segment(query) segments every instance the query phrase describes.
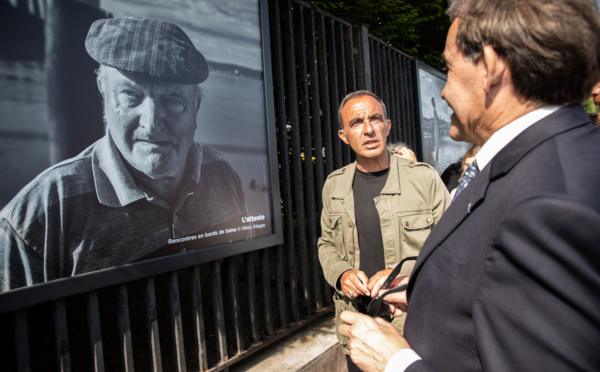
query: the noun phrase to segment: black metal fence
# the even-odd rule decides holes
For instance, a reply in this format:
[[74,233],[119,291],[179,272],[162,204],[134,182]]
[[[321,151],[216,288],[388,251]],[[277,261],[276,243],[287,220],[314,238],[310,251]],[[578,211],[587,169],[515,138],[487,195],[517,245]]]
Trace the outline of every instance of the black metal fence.
[[123,284],[43,303],[0,315],[3,345],[0,349],[1,370],[10,371],[208,371],[225,369],[246,356],[278,340],[329,311],[331,307],[331,290],[323,279],[316,252],[321,204],[321,190],[325,177],[333,170],[353,160],[352,152],[337,139],[337,105],[345,94],[356,89],[372,89],[385,100],[393,124],[391,141],[401,140],[419,149],[418,125],[415,117],[414,60],[368,34],[366,28],[350,24],[298,1],[273,1],[269,4],[279,172],[285,240],[284,244]]

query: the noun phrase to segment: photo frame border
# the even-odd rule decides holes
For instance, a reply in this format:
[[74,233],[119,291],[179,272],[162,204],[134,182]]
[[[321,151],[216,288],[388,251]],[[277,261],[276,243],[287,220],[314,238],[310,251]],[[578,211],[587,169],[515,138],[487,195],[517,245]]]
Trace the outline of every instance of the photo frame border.
[[256,0],[259,8],[259,25],[261,37],[263,76],[263,89],[265,101],[265,118],[268,153],[270,184],[270,194],[272,221],[272,233],[268,235],[200,249],[196,251],[184,252],[81,274],[74,277],[61,278],[27,287],[15,288],[0,294],[0,314],[58,299],[136,280],[168,272],[278,245],[283,244],[283,231],[282,218],[280,210],[280,189],[278,173],[277,145],[271,56],[268,0]]
[[418,154],[419,161],[424,161],[424,149],[422,124],[421,98],[420,94],[421,90],[421,85],[419,77],[419,69],[423,70],[447,82],[447,75],[422,61],[415,58],[413,75],[415,80],[414,88],[415,110],[415,116],[418,121],[418,135],[416,136],[418,144],[417,146],[418,150]]

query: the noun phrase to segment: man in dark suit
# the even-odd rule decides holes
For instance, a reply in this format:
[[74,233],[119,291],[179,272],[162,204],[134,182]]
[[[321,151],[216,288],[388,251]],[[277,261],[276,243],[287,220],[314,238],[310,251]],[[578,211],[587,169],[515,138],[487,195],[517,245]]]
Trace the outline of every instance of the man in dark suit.
[[600,195],[600,128],[591,123],[580,105],[600,76],[600,16],[592,0],[457,0],[452,3],[449,12],[453,22],[448,33],[444,55],[448,65],[448,80],[442,94],[460,119],[450,128],[449,135],[481,146],[474,165],[451,206],[426,241],[410,278],[407,292],[385,298],[400,307],[407,301],[409,308],[404,338],[382,320],[351,312],[343,312],[340,332],[349,338],[349,347],[353,361],[365,370],[408,371],[600,371]]

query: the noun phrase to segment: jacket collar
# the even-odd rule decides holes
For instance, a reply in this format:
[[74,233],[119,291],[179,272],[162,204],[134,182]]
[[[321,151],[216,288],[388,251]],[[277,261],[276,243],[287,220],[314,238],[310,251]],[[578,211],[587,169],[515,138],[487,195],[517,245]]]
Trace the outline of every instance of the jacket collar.
[[[401,194],[400,177],[399,167],[403,163],[408,161],[398,156],[394,156],[388,152],[388,156],[390,159],[390,164],[389,173],[385,184],[380,194]],[[337,199],[345,199],[351,196],[354,177],[357,169],[357,163],[356,161],[340,169],[340,185],[342,186],[335,189],[332,194],[332,198]]]

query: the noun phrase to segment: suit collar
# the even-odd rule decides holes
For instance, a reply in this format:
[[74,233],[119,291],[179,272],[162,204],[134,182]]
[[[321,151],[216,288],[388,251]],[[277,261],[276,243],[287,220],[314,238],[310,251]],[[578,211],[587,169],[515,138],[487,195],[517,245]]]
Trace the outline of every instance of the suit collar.
[[481,147],[475,157],[480,169],[483,169],[494,157],[500,151],[520,134],[546,117],[559,110],[562,106],[554,105],[550,106],[546,105],[531,111],[521,116],[509,123],[503,126],[494,132]]
[[509,172],[512,167],[516,164],[530,151],[543,142],[561,133],[588,123],[589,119],[580,106],[567,106],[540,120],[538,125],[531,126],[512,141],[492,159],[490,177],[491,181]]
[[[589,119],[583,110],[577,106],[567,106],[540,120],[539,125],[533,125],[519,135],[500,151],[492,160],[471,182],[467,188],[452,203],[426,241],[412,272],[411,276],[415,278],[420,268],[431,254],[452,232],[456,230],[465,219],[484,201],[490,184],[509,172],[525,155],[543,142],[559,134],[589,123]],[[408,290],[412,290],[412,280]]]

